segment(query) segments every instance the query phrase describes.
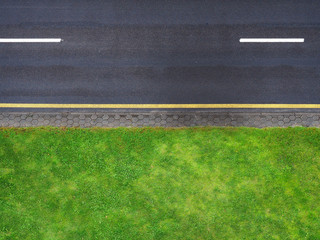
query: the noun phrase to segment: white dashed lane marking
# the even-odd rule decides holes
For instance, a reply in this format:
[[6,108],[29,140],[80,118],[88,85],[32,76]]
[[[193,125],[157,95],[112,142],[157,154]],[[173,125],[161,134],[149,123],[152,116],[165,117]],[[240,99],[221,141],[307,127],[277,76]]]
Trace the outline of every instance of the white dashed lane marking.
[[0,38],[0,43],[58,43],[63,41],[63,39],[59,38]]
[[240,41],[242,43],[302,43],[304,42],[304,38],[240,38],[239,42]]

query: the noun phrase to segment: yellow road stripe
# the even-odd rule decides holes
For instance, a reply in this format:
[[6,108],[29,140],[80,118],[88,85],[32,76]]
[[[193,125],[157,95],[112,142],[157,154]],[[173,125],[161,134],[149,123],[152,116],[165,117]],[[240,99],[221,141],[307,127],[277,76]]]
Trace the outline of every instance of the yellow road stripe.
[[121,109],[179,109],[177,108],[184,109],[195,109],[200,108],[215,109],[222,108],[220,109],[229,108],[270,108],[278,108],[282,109],[287,108],[320,108],[320,104],[46,104],[14,103],[0,103],[0,108],[71,108],[69,109],[76,108],[95,108],[116,109],[114,108]]

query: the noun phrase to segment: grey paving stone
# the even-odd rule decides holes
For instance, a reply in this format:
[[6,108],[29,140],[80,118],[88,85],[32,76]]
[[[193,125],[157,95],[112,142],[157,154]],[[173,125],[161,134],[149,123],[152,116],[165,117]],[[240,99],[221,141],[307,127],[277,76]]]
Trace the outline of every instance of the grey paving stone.
[[276,118],[272,118],[271,121],[273,123],[277,123],[278,121],[278,119]]
[[102,122],[102,118],[100,117],[99,116],[96,120],[96,122],[97,124]]
[[78,123],[73,123],[73,127],[80,127],[80,124]]
[[289,123],[290,121],[290,119],[286,117],[283,119],[284,123]]
[[292,121],[293,121],[297,118],[293,115],[292,115],[288,117],[290,118],[289,119]]
[[231,123],[231,119],[232,118],[228,117],[226,118],[225,119],[226,124],[227,123]]
[[77,117],[75,117],[72,119],[74,123],[79,123],[80,119]]
[[272,126],[273,125],[271,121],[272,120],[267,120],[264,125],[264,127],[268,126]]
[[217,117],[216,117],[212,120],[216,123],[217,123],[221,120]]
[[167,121],[166,123],[166,120],[161,120],[160,124],[161,122],[161,125],[166,125]]
[[[179,121],[177,122],[182,123],[186,120],[182,117],[177,120]],[[167,119],[162,119],[165,120]],[[207,119],[206,120],[207,122]]]
[[318,121],[313,121],[312,124],[312,126],[318,127],[320,124],[320,122]]
[[25,120],[21,120],[20,123],[21,126],[24,126],[27,122]]
[[13,127],[20,127],[20,123],[19,122],[15,122],[13,125]]
[[8,127],[9,125],[8,121],[1,121],[1,126],[4,127]]
[[237,124],[237,123],[234,119],[232,122],[231,120],[231,125],[234,126],[238,125]]
[[[254,118],[250,117],[252,118],[249,118],[248,122],[249,120],[249,123],[254,123],[255,119],[254,121]],[[224,121],[224,120],[223,119],[223,121]]]
[[165,120],[169,123],[172,123],[173,122],[173,118],[171,117],[169,117]]
[[155,121],[154,120],[150,120],[149,124],[151,125],[149,126],[153,126],[155,123]]
[[133,126],[154,126],[173,127],[196,126],[237,126],[260,127],[259,128],[277,126],[283,127],[290,126],[309,126],[320,127],[319,118],[320,114],[302,113],[214,113],[177,113],[161,112],[139,113],[79,113],[70,113],[66,112],[62,113],[20,113],[0,113],[0,126],[14,126],[18,127],[29,126],[55,126],[86,127],[93,127],[98,126],[111,127],[124,126],[128,127]]
[[313,122],[315,122],[311,119],[313,118],[308,118],[305,122],[306,125],[309,126],[313,126]]
[[184,118],[186,122],[187,121],[191,120],[191,116],[190,115],[186,115]]
[[56,118],[58,114],[42,114],[42,116],[45,120],[49,120],[53,118]]
[[270,121],[273,117],[270,115],[266,115],[265,118],[266,116],[266,121]]

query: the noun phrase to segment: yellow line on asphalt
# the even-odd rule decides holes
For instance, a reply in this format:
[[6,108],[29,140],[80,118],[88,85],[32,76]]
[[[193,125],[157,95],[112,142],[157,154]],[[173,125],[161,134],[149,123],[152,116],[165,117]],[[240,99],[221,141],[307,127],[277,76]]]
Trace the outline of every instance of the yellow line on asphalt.
[[102,109],[100,108],[109,109],[200,109],[204,108],[209,109],[224,109],[228,108],[232,109],[243,108],[264,108],[268,109],[275,108],[283,109],[288,108],[290,109],[295,108],[309,108],[311,109],[320,108],[320,104],[49,104],[27,103],[0,103],[0,108],[65,108],[73,109],[76,108],[85,108],[89,109],[93,108]]

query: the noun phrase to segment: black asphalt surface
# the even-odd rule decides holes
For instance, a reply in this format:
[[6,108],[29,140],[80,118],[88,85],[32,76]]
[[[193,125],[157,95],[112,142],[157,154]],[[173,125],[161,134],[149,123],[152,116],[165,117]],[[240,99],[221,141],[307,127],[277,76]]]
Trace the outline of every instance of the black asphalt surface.
[[[63,38],[63,43],[0,43],[0,103],[88,103],[111,104],[169,104],[190,103],[194,104],[243,103],[320,104],[320,0],[265,0],[261,1],[239,0],[213,0],[209,1],[183,0],[160,1],[156,0],[123,1],[119,0],[101,1],[88,0],[40,1],[9,0],[0,2],[0,38]],[[305,38],[305,43],[240,43],[239,38]]]

